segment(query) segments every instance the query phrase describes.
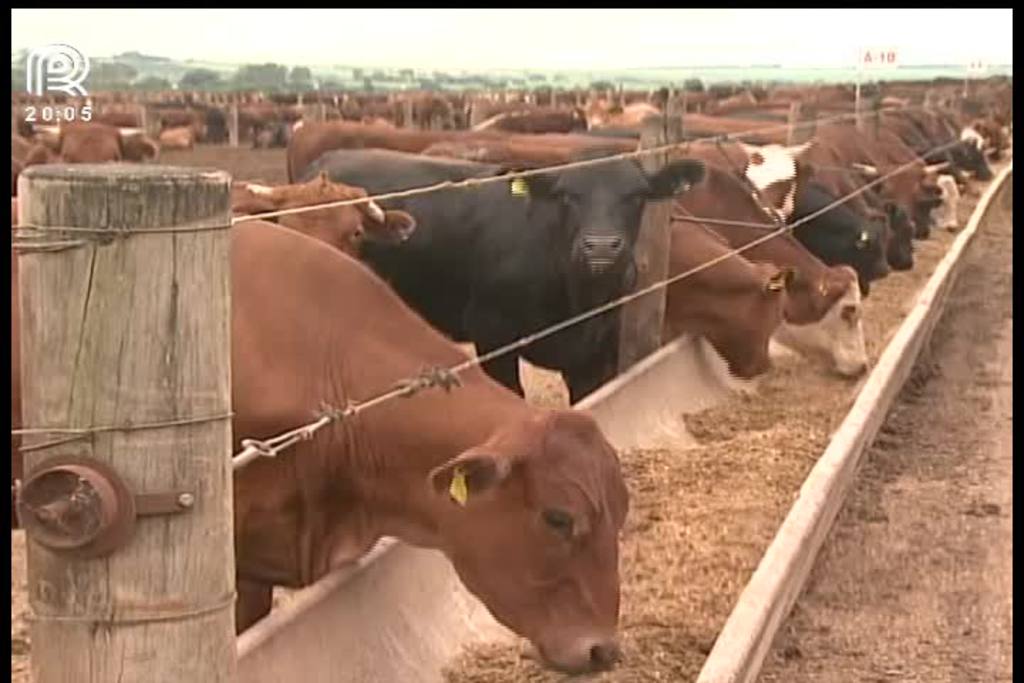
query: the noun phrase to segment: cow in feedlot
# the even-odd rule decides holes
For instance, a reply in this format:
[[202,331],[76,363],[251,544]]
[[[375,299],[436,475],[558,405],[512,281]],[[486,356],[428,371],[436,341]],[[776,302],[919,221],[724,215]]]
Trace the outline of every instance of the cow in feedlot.
[[[374,201],[365,203],[326,207],[322,209],[282,215],[271,219],[271,221],[329,244],[340,251],[357,256],[364,241],[398,244],[409,238],[416,226],[415,220],[407,212],[394,210],[384,211]],[[232,188],[232,211],[237,216],[258,214],[361,198],[368,196],[363,189],[329,181],[325,173],[306,183],[271,187],[251,183],[235,182]]]
[[836,199],[819,184],[812,182],[800,188],[796,195],[795,209],[792,216],[793,222],[802,221],[792,232],[804,246],[827,265],[850,265],[857,273],[860,290],[863,297],[868,297],[871,282],[886,277],[890,271],[885,255],[884,224],[876,221],[864,220],[844,204],[833,205]]
[[[770,370],[769,341],[783,320],[786,286],[792,280],[793,270],[764,263],[752,263],[739,254],[734,254],[718,263],[669,284],[667,288],[662,342],[667,343],[685,332],[705,338],[725,361],[731,374],[742,379],[749,379]],[[690,222],[674,221],[671,227],[669,276],[681,274],[728,253],[731,249],[720,236],[704,226]]]
[[[468,590],[506,627],[531,641],[547,666],[572,674],[611,668],[620,655],[617,637],[620,600],[619,537],[628,512],[629,498],[616,453],[592,418],[581,412],[533,407],[474,367],[460,374],[461,385],[450,393],[433,389],[381,404],[330,425],[275,459],[262,458],[235,472],[233,480],[237,631],[241,632],[270,612],[273,586],[305,587],[361,556],[384,535],[443,552]],[[321,242],[270,223],[255,221],[238,224],[231,234],[231,345],[233,450],[238,451],[244,438],[264,439],[309,421],[311,411],[325,402],[341,406],[373,396],[428,367],[449,367],[467,359],[463,351],[424,322],[363,264]],[[12,306],[12,343],[18,349],[17,306]],[[20,387],[13,383],[12,406],[20,404]],[[12,282],[12,301],[17,302],[17,277]],[[19,377],[16,355],[11,368]]]
[[[849,377],[859,376],[866,370],[868,362],[861,319],[862,306],[857,274],[847,266],[826,266],[791,235],[781,234],[746,249],[741,253],[746,260],[765,262],[794,270],[785,292],[784,321],[775,334],[776,340],[812,359],[822,359],[838,374]],[[744,184],[732,173],[708,164],[704,181],[676,200],[677,213],[699,223],[700,218],[720,219],[743,223],[726,225],[710,222],[708,226],[724,238],[732,249],[744,247],[777,228]]]
[[[366,244],[361,255],[416,310],[439,329],[459,342],[473,342],[481,355],[631,292],[635,282],[633,251],[646,202],[669,198],[702,180],[704,165],[688,158],[672,162],[656,173],[647,174],[635,160],[618,160],[463,189],[450,189],[380,202],[384,206],[404,209],[416,218],[418,228],[407,242],[398,246]],[[618,312],[615,308],[484,364],[487,373],[522,396],[517,358],[561,372],[574,403],[616,375],[618,358]],[[372,195],[453,181],[502,175],[502,167],[381,150],[336,150],[323,155],[306,172],[312,175],[326,170],[332,180],[365,188]],[[576,156],[580,160],[605,155],[605,150],[593,149]]]

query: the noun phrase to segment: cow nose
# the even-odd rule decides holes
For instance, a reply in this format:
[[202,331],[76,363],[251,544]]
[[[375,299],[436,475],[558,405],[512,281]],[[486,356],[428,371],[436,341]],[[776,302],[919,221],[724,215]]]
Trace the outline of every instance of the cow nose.
[[621,659],[621,650],[619,644],[614,639],[593,644],[590,648],[590,662],[593,670],[604,670],[609,669]]
[[583,239],[582,246],[583,253],[589,264],[596,269],[603,269],[613,264],[618,258],[624,247],[624,240],[619,236],[591,236]]

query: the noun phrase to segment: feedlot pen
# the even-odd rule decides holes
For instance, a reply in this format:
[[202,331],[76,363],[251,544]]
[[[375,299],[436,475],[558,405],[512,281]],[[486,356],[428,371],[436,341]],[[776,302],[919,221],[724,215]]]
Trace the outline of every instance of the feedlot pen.
[[[622,545],[622,618],[624,660],[613,672],[587,678],[596,681],[683,681],[695,679],[721,628],[810,471],[855,398],[862,383],[840,379],[798,357],[783,354],[775,359],[775,368],[759,381],[756,393],[738,393],[718,406],[684,417],[695,447],[619,452],[632,500]],[[956,234],[935,230],[929,240],[915,243],[915,268],[908,272],[895,272],[873,285],[871,295],[864,303],[864,327],[869,357],[874,363],[899,326],[919,289],[930,276]],[[445,675],[451,681],[555,681],[564,677],[544,671],[522,656],[515,642],[479,644],[451,663]],[[277,183],[285,182],[284,151],[202,146],[195,150],[165,153],[160,162],[175,165],[211,166],[228,170],[236,179]],[[24,536],[22,531],[12,533],[12,683],[28,681],[29,644],[26,623]],[[559,382],[548,373],[531,369],[526,383],[529,400],[550,404],[566,401]],[[983,188],[976,185],[960,202],[960,226],[965,225]],[[969,268],[961,278],[959,289],[988,286]],[[288,591],[277,591],[276,605],[286,607],[291,596]],[[997,328],[977,330],[978,334],[996,337]],[[801,680],[784,674],[772,680]],[[819,673],[803,680],[822,680]],[[340,670],[338,680],[348,680]]]

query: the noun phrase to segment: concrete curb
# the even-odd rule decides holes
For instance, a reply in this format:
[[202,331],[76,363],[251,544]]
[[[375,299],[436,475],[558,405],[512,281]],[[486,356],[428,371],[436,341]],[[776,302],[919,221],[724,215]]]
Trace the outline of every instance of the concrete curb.
[[963,254],[975,236],[990,205],[1012,174],[1012,160],[986,188],[967,225],[957,237],[916,299],[912,308],[879,359],[849,412],[802,486],[798,497],[729,616],[700,672],[697,683],[748,683],[756,679],[777,632],[801,591],[812,566],[856,476],[863,453],[873,440],[942,313],[950,290],[956,279]]

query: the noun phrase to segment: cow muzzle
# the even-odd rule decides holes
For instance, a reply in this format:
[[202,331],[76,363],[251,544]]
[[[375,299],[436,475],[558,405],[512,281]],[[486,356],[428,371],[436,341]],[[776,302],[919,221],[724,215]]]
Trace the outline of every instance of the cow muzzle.
[[625,247],[625,241],[621,236],[613,235],[592,235],[583,238],[581,242],[582,254],[592,272],[597,273],[605,272],[617,263]]
[[547,667],[572,675],[576,675],[606,671],[614,667],[621,659],[621,647],[616,637],[585,637],[575,639],[566,647],[553,652],[539,647],[534,653]]

